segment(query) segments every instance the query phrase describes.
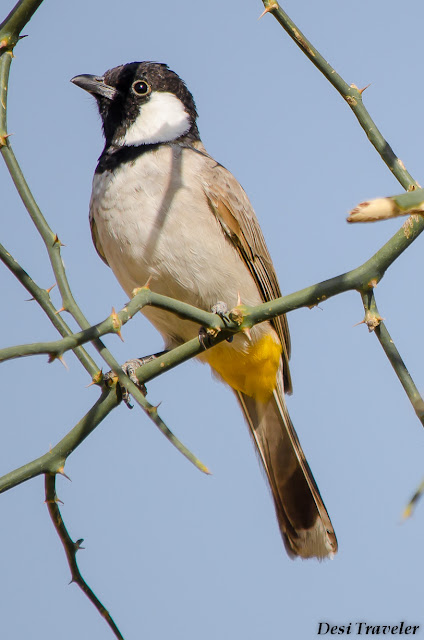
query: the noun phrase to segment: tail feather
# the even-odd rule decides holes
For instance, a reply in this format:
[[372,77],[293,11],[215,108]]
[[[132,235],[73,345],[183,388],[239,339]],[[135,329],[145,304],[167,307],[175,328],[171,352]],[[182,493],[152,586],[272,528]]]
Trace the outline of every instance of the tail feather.
[[237,392],[238,399],[243,410],[269,482],[274,500],[277,518],[287,552],[291,557],[298,556],[305,558],[314,557],[321,558],[333,556],[337,549],[337,541],[331,522],[291,421],[285,405],[282,384],[280,380],[268,403],[264,404],[242,393]]

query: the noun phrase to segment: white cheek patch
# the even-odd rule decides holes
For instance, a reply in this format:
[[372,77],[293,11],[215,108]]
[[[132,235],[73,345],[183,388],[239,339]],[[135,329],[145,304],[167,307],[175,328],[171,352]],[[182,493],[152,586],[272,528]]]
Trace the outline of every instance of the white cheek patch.
[[173,94],[166,92],[153,92],[147,102],[140,107],[139,114],[134,122],[130,126],[123,137],[119,140],[119,144],[124,145],[135,145],[150,144],[173,141],[188,131],[190,127],[190,119],[181,101]]

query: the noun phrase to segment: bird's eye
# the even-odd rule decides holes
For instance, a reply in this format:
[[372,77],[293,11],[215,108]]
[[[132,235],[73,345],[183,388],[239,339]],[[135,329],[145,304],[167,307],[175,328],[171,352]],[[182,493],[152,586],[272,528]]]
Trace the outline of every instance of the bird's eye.
[[141,96],[146,95],[151,92],[151,87],[144,81],[135,81],[132,85],[132,89],[135,94]]

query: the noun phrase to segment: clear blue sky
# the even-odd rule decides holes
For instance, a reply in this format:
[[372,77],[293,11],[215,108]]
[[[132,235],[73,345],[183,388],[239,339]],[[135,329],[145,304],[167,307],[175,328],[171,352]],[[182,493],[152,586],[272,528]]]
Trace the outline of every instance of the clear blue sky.
[[[364,317],[359,294],[347,293],[313,309],[291,313],[293,397],[289,399],[290,412],[336,530],[340,551],[332,562],[291,561],[284,552],[270,498],[233,394],[212,379],[207,368],[191,362],[149,384],[149,398],[172,429],[214,473],[206,478],[177,453],[141,412],[119,407],[69,459],[65,470],[73,480],[58,479],[58,490],[70,535],[86,540],[78,559],[86,579],[113,615],[126,639],[221,640],[306,640],[317,637],[318,621],[424,624],[422,586],[424,505],[419,505],[414,518],[400,525],[402,510],[423,475],[424,432],[375,337],[356,324]],[[364,199],[402,191],[369,143],[346,104],[288,38],[271,15],[256,21],[263,8],[259,0],[228,2],[91,2],[76,0],[66,3],[45,2],[23,32],[29,36],[18,45],[10,79],[9,126],[15,151],[42,210],[64,244],[63,255],[72,288],[84,312],[94,324],[125,304],[126,297],[91,245],[87,214],[92,175],[103,144],[94,101],[68,81],[81,72],[99,74],[118,64],[142,59],[165,62],[185,79],[198,104],[200,133],[208,151],[235,174],[250,196],[261,223],[284,292],[291,292],[355,267],[372,255],[400,226],[400,221],[350,227],[345,221],[348,210]],[[379,0],[368,3],[286,1],[283,7],[350,85],[366,86],[365,103],[381,130],[417,180],[423,184],[422,2]],[[68,563],[45,510],[42,477],[1,495],[0,560],[0,638],[11,640],[48,637],[109,639],[113,634],[69,577]],[[99,395],[72,353],[67,355],[69,370],[42,357],[10,362],[1,369],[2,423],[0,471],[4,473],[44,453],[76,423]],[[420,390],[424,387],[422,332],[423,304],[419,239],[393,266],[375,291],[380,311]],[[42,287],[54,282],[43,247],[4,169],[0,166],[2,242]],[[1,269],[1,346],[56,338],[56,334],[36,304],[5,269]],[[161,349],[161,337],[139,316],[123,329],[124,343],[112,336],[105,340],[120,361]],[[2,9],[4,16],[15,3],[5,0]]]

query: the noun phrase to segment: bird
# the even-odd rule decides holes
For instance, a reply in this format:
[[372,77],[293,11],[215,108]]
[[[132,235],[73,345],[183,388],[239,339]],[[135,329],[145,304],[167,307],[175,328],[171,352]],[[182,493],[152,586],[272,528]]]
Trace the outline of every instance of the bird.
[[[282,296],[276,273],[257,218],[247,195],[235,177],[206,151],[199,134],[195,101],[184,81],[164,63],[145,61],[124,64],[108,70],[101,76],[86,74],[76,76],[70,81],[95,97],[101,119],[105,144],[94,173],[90,206],[90,223],[93,242],[100,257],[108,265],[127,294],[149,282],[155,292],[209,311],[219,302],[231,310],[241,301],[250,307]],[[231,342],[225,341],[205,351],[197,358],[209,365],[216,376],[234,390],[268,481],[283,542],[289,557],[318,558],[333,557],[337,550],[337,541],[332,524],[286,408],[285,393],[292,393],[292,384],[289,370],[290,340],[287,319],[282,316],[252,327],[249,333],[237,332]],[[167,311],[148,306],[141,311],[162,335],[167,350],[199,336],[199,328],[194,322],[179,318]]]

